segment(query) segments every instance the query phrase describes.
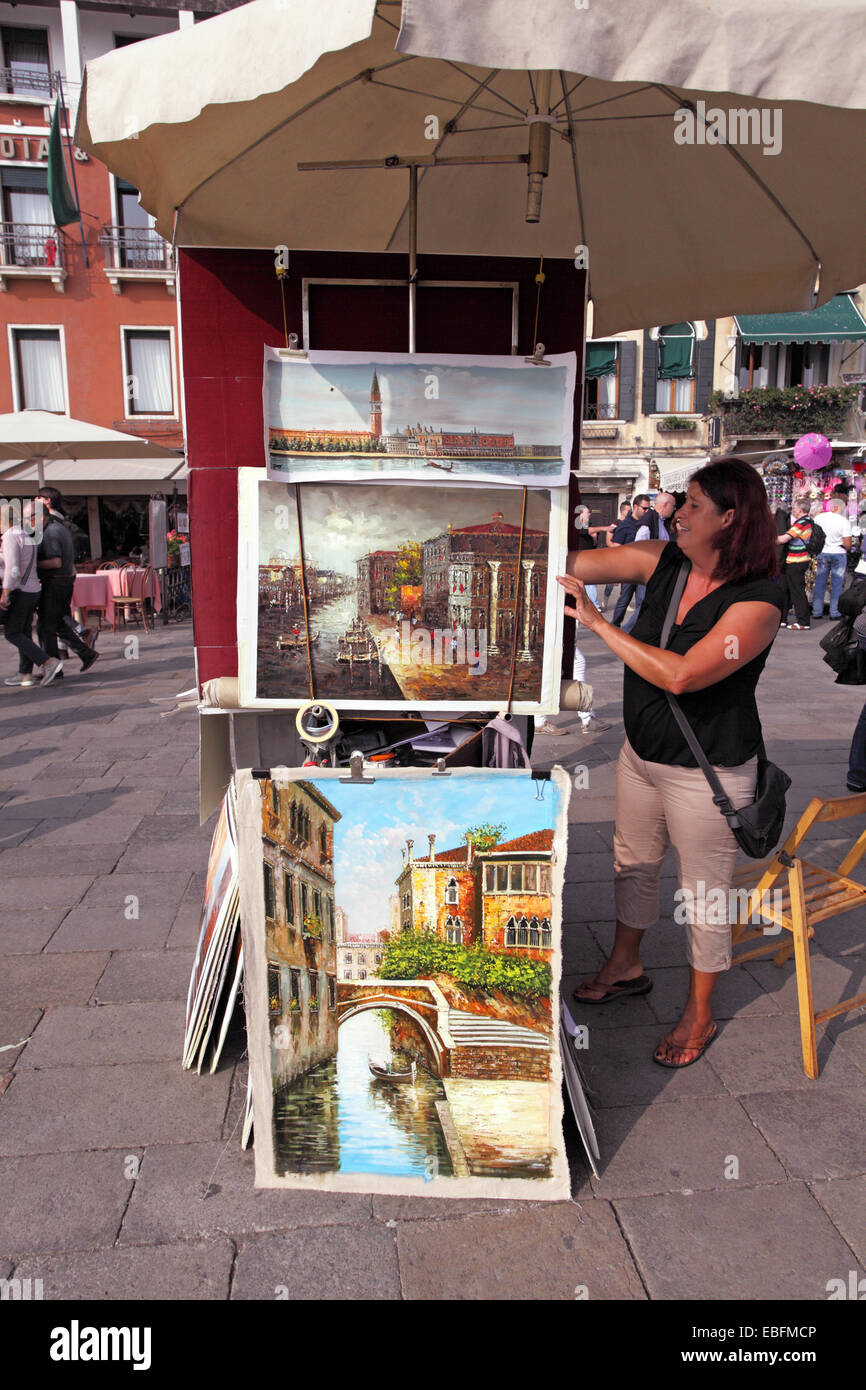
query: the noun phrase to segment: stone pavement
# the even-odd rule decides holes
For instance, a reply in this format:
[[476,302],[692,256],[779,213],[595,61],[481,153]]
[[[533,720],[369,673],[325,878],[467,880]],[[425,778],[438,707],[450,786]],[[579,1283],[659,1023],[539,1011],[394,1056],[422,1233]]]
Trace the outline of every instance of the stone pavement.
[[[240,1027],[215,1077],[184,1074],[179,1062],[188,974],[196,937],[210,829],[197,825],[197,719],[150,702],[192,685],[191,630],[184,624],[141,637],[139,659],[124,659],[122,635],[103,634],[97,667],[44,691],[0,687],[0,1047],[30,1039],[0,1056],[0,1277],[42,1278],[46,1298],[272,1299],[279,1286],[293,1299],[572,1299],[582,1285],[590,1299],[827,1299],[827,1281],[866,1271],[866,1178],[862,1118],[866,1073],[866,1018],[839,1018],[822,1032],[819,1081],[802,1075],[792,965],[753,964],[726,975],[717,991],[720,1037],[704,1059],[678,1076],[652,1065],[649,1053],[682,1004],[686,979],[682,935],[667,916],[646,939],[645,963],[656,981],[652,994],[586,1012],[590,1033],[584,1060],[596,1107],[603,1176],[590,1179],[571,1121],[566,1130],[574,1177],[574,1205],[258,1191],[236,1135],[247,1077]],[[599,967],[613,928],[611,849],[613,764],[621,739],[618,666],[597,638],[582,638],[599,712],[615,724],[609,734],[583,737],[575,715],[558,718],[569,737],[537,741],[536,762],[588,767],[588,786],[573,796],[564,930],[565,989]],[[866,691],[835,686],[817,648],[820,627],[810,634],[780,633],[760,689],[770,754],[793,774],[792,820],[813,794],[843,793],[849,736]],[[864,988],[866,921],[853,914],[825,927],[813,953],[817,1007]],[[825,827],[819,853],[840,855],[843,826]],[[14,670],[14,652],[0,642],[0,679]],[[672,862],[662,898],[671,913]]]

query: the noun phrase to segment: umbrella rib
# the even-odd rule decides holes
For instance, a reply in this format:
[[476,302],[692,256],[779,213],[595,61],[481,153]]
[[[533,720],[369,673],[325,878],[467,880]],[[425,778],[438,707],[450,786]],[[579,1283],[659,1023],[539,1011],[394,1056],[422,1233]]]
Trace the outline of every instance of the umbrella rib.
[[628,91],[609,96],[573,109],[580,112],[591,110],[599,106],[615,102],[622,101],[646,91],[654,90],[659,84],[645,84]]
[[[490,92],[523,118],[525,118],[525,111],[500,93],[500,92],[493,87],[489,88]],[[444,60],[447,66],[452,68],[470,81],[476,81],[473,75],[465,70],[458,64],[451,60]],[[501,71],[500,69],[492,70],[492,76],[498,76]]]
[[[726,143],[722,146],[748,174],[801,238],[817,265],[821,266],[821,259],[806,233],[784,206],[781,201],[755,170],[751,167],[740,152],[734,147]],[[696,116],[696,107],[688,99],[679,97],[675,92],[663,84],[653,84],[680,107],[685,106]]]
[[568,100],[576,89],[587,80],[587,75],[582,75],[568,91],[551,109],[551,114],[555,113],[558,107]]
[[[476,83],[475,89],[465,101],[446,128],[445,132],[435,144],[432,152],[434,159],[450,133],[455,133],[457,122],[466,111],[472,108],[476,100],[482,92],[489,89],[489,85],[498,74],[500,69],[491,69],[483,80]],[[398,229],[406,214],[408,206],[408,199],[400,214],[386,243],[386,249],[390,249]],[[419,189],[426,170],[421,170],[418,181]]]
[[338,93],[361,81],[372,81],[372,74],[413,61],[415,55],[408,55],[373,69],[367,69],[340,83],[321,94],[293,112],[234,155],[217,169],[211,172],[187,193],[175,209],[176,214],[180,212],[193,196],[214,179],[266,141],[283,128]]
[[[559,73],[562,88],[566,114],[569,121],[569,142],[571,149],[572,164],[580,225],[580,244],[584,245],[588,244],[585,221],[583,198],[576,140],[570,105],[570,94],[566,88],[565,74],[561,69]],[[586,296],[588,300],[591,296],[591,268],[587,266],[587,277]]]
[[[409,88],[393,83],[380,81],[375,78],[369,78],[370,84],[380,86],[384,89],[403,92],[415,96],[426,96],[433,100],[441,101],[449,104],[461,106],[461,111],[451,120],[457,120],[463,110],[467,109],[466,103],[457,98],[446,97],[438,93],[413,88]],[[487,112],[499,116],[506,116],[510,113],[485,106],[475,106],[474,109]],[[524,125],[526,121],[522,120],[513,122],[514,126]]]

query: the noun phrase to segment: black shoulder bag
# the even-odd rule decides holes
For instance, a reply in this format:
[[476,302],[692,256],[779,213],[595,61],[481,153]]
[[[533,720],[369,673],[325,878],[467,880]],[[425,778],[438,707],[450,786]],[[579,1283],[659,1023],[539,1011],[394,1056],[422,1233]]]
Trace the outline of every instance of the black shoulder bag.
[[[758,756],[756,793],[754,803],[740,808],[734,807],[719,778],[703,751],[687,718],[675,697],[669,692],[665,692],[672,712],[691,751],[713,791],[713,800],[726,820],[740,847],[747,856],[760,860],[771,853],[781,837],[786,811],[786,794],[792,779],[781,769],[766,758],[763,742]],[[691,565],[683,564],[677,578],[661,634],[660,648],[666,647]]]

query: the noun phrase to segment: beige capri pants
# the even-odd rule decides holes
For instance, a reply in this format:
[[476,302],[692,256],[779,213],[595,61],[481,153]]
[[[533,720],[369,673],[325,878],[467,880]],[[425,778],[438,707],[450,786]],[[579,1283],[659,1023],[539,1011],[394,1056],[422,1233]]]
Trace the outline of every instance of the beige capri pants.
[[[659,916],[658,878],[668,845],[672,844],[679,858],[682,895],[676,918],[686,925],[686,953],[689,964],[700,971],[719,972],[731,967],[730,889],[738,848],[736,840],[712,797],[712,792],[701,769],[643,761],[626,740],[618,756],[616,788],[616,824],[614,842],[615,901],[618,922],[635,929],[645,929],[655,924]],[[740,766],[714,769],[736,808],[754,800],[757,775],[757,757]]]

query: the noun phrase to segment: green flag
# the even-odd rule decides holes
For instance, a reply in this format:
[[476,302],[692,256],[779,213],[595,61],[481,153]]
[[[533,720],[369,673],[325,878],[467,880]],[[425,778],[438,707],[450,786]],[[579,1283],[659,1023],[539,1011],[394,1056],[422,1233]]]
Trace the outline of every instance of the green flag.
[[70,188],[66,171],[63,148],[63,137],[60,116],[60,103],[58,98],[55,104],[50,131],[47,176],[47,188],[55,223],[59,228],[80,219],[80,213]]

